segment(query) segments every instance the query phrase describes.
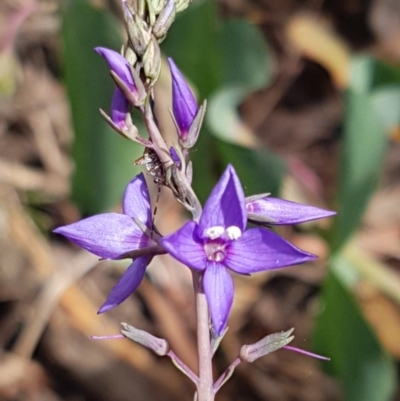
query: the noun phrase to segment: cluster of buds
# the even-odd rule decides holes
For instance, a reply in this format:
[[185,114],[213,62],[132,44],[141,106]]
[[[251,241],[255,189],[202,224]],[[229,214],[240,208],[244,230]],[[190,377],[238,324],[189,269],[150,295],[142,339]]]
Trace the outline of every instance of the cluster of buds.
[[[158,128],[154,114],[154,96],[153,87],[159,76],[161,67],[161,55],[159,44],[165,37],[177,13],[185,9],[191,0],[139,0],[135,2],[122,0],[126,29],[128,38],[120,53],[106,48],[98,47],[94,50],[107,61],[116,86],[112,100],[110,116],[101,110],[102,115],[113,129],[121,135],[140,144],[145,147],[144,155],[135,164],[144,164],[156,183],[169,187],[173,192],[177,200],[198,218],[201,208],[191,188],[192,172],[192,164],[186,162],[188,151],[196,142],[203,122],[206,106],[206,101],[199,107],[187,82],[172,59],[168,59],[172,80],[172,116],[177,132],[177,141],[168,147]],[[130,111],[132,107],[138,109],[143,115],[149,137],[143,139],[131,118]]]

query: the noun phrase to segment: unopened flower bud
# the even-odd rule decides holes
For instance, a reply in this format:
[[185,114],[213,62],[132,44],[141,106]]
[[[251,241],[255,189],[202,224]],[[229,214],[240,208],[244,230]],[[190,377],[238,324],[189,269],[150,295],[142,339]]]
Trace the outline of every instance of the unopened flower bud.
[[161,55],[160,48],[155,38],[153,36],[149,43],[145,53],[143,56],[143,69],[146,77],[153,81],[157,80],[161,70]]
[[139,56],[143,56],[148,46],[151,39],[151,34],[148,26],[146,22],[141,19],[136,13],[131,20],[127,20],[127,27],[128,35],[134,49],[135,53]]
[[165,7],[161,11],[157,18],[152,31],[156,38],[160,40],[164,39],[170,27],[175,19],[176,14],[175,5],[175,0],[167,0]]
[[335,212],[308,205],[293,202],[281,199],[270,197],[269,194],[261,194],[246,198],[246,208],[248,215],[248,219],[254,222],[258,222],[273,225],[282,225],[297,224],[332,216],[336,214]]
[[130,104],[123,94],[119,88],[116,88],[112,99],[111,108],[111,119],[119,128],[123,130],[127,128],[126,120],[129,114]]
[[[120,54],[113,50],[101,47],[96,47],[94,50],[105,59],[113,73],[120,79],[132,96],[136,98],[138,95],[135,83],[133,79],[128,61]],[[111,110],[111,119],[119,128],[124,129],[126,128],[126,119],[129,113],[130,105],[129,101],[120,88],[116,88],[112,99]]]
[[113,50],[102,47],[97,47],[93,49],[101,56],[105,59],[108,64],[110,68],[123,82],[130,90],[135,90],[135,86],[128,61],[120,54]]
[[123,53],[126,59],[131,66],[135,66],[136,63],[138,58],[137,57],[136,53],[134,51],[131,47],[128,46],[124,49]]
[[253,344],[249,345],[242,345],[240,352],[240,357],[243,361],[252,362],[264,356],[277,350],[282,348],[288,344],[293,340],[294,336],[291,335],[294,329],[293,328],[285,332],[274,333],[269,335],[265,337],[261,340]]
[[187,141],[194,142],[192,138],[188,138],[189,132],[194,121],[198,113],[199,109],[195,98],[185,79],[171,58],[168,59],[172,80],[172,91],[173,115],[179,134],[179,141],[182,147],[187,148],[191,147],[187,145]]
[[181,12],[187,8],[191,1],[192,0],[177,0],[175,5],[176,9],[176,13]]
[[125,323],[121,323],[121,324],[125,330],[121,330],[121,333],[126,337],[130,339],[135,342],[140,344],[151,350],[159,356],[166,356],[169,350],[169,346],[166,340],[154,336],[150,334],[145,331],[138,329]]

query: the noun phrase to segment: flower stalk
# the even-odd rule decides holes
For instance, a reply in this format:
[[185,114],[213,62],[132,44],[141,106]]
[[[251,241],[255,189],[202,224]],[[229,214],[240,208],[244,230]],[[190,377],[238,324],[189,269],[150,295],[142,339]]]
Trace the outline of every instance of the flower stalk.
[[206,296],[203,290],[202,277],[198,272],[192,272],[193,278],[193,284],[195,292],[197,323],[197,334],[198,356],[199,381],[197,385],[197,393],[198,401],[213,401],[215,397],[213,386],[212,361],[212,353],[210,337],[208,305]]

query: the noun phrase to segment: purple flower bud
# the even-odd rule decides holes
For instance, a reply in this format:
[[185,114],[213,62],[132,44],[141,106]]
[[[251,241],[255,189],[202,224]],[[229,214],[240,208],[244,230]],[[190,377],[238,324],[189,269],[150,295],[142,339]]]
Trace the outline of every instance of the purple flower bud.
[[171,58],[168,59],[172,78],[173,106],[173,113],[179,132],[180,140],[185,141],[188,135],[191,126],[198,112],[198,106],[195,98],[185,79]]
[[[101,47],[96,47],[94,50],[106,60],[111,70],[119,77],[129,90],[135,93],[137,92],[128,61],[120,54],[112,50]],[[122,129],[126,128],[126,119],[128,115],[130,107],[130,103],[120,89],[116,87],[113,97],[111,107],[111,119],[118,127]]]
[[246,208],[248,215],[248,219],[254,222],[264,223],[272,225],[282,225],[297,224],[332,216],[336,214],[335,212],[322,209],[312,206],[293,202],[281,199],[269,197],[267,193],[246,198]]
[[126,123],[126,119],[129,113],[130,105],[129,101],[126,98],[119,88],[116,88],[113,95],[111,106],[111,119],[118,127],[122,129],[126,129],[127,127]]
[[127,60],[123,56],[117,52],[113,50],[102,47],[96,47],[94,50],[101,56],[105,59],[109,66],[112,71],[124,82],[127,87],[133,91],[135,91],[135,87],[129,64]]

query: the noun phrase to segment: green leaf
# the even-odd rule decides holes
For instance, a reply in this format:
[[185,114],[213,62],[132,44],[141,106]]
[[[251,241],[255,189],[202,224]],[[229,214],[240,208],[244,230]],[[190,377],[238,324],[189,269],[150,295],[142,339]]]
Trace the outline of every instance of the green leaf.
[[342,246],[355,230],[359,224],[368,202],[376,186],[381,170],[386,143],[383,125],[372,104],[371,95],[350,91],[346,94],[346,111],[340,170],[340,180],[338,202],[338,215],[335,220],[333,235],[333,248],[337,249]]
[[278,196],[281,182],[286,172],[286,167],[282,160],[276,155],[266,149],[260,150],[255,150],[218,140],[221,153],[221,162],[225,167],[229,162],[234,166],[241,180],[242,184],[247,196],[253,195],[259,193],[264,193],[269,192],[274,196]]
[[224,86],[238,86],[245,87],[253,89],[262,87],[267,85],[271,76],[271,59],[269,49],[260,31],[256,25],[244,20],[233,19],[224,23],[219,36],[223,70],[223,82]]
[[[352,296],[335,274],[331,272],[325,281],[321,300],[322,306],[322,312],[318,318],[314,338],[317,351],[330,357],[331,361],[322,365],[331,374],[337,377],[341,383],[344,391],[344,401],[390,401],[396,387],[396,371],[394,362],[382,349],[374,333],[361,315],[359,308]],[[339,257],[332,261],[332,266],[337,264],[342,266],[333,266],[332,270],[339,269],[343,270],[348,268],[348,261]]]
[[389,86],[381,87],[375,91],[372,96],[372,102],[375,110],[382,121],[386,131],[389,131],[400,124],[400,85],[391,85]]
[[351,74],[350,85],[353,90],[360,92],[367,93],[380,88],[383,86],[394,85],[400,85],[400,65],[394,65],[383,62],[370,55],[364,54],[358,54],[352,58],[351,67]]
[[163,51],[168,57],[172,57],[179,68],[196,86],[199,91],[200,98],[207,98],[211,92],[215,90],[220,83],[222,78],[222,68],[220,52],[217,34],[218,34],[218,19],[215,2],[207,0],[205,1],[192,3],[184,12],[180,13],[171,28],[166,39],[161,46]]
[[93,214],[111,207],[119,201],[127,183],[138,171],[132,167],[132,162],[141,151],[136,145],[120,137],[111,130],[98,113],[99,107],[109,111],[114,84],[109,74],[109,70],[104,60],[93,51],[94,46],[105,46],[118,50],[122,43],[117,22],[106,12],[91,6],[86,0],[69,0],[64,10],[62,36],[65,81],[71,106],[75,136],[75,140],[73,148],[73,156],[75,164],[75,173],[73,179],[73,198],[84,214]]

